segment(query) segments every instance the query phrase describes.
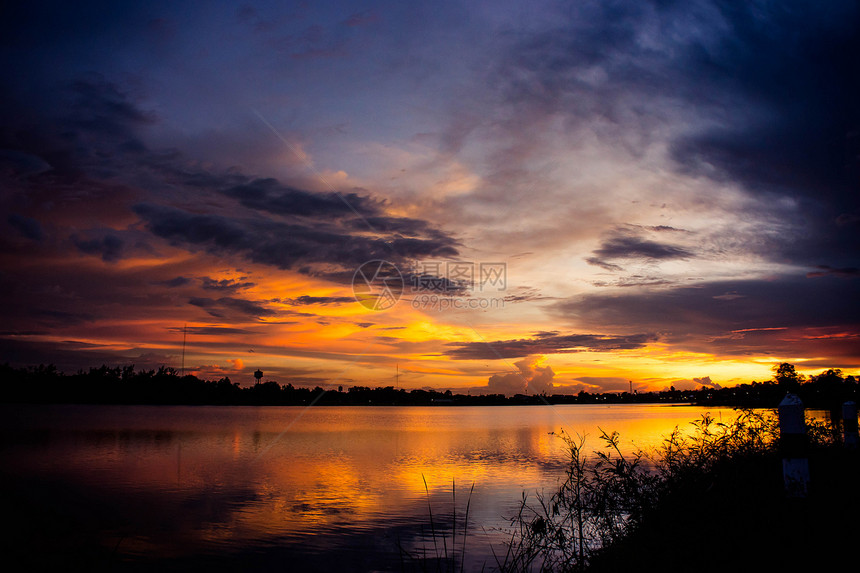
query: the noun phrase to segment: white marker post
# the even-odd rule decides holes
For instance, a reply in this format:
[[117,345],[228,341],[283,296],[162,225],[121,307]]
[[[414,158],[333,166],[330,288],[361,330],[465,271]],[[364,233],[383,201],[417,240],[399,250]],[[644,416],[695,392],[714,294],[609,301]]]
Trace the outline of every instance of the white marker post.
[[860,436],[858,436],[858,413],[856,403],[852,401],[844,402],[842,407],[843,429],[843,445],[847,448],[857,448],[860,443]]
[[810,477],[807,450],[807,438],[803,404],[799,397],[793,394],[789,393],[779,405],[778,410],[780,434],[780,443],[783,456],[783,467],[785,490],[789,497],[803,498],[807,496]]

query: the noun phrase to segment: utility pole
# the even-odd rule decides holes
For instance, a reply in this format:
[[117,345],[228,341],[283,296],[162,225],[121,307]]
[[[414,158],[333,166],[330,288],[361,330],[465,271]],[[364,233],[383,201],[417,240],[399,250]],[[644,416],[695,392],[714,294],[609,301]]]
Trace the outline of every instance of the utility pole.
[[182,351],[181,368],[181,372],[180,377],[184,377],[185,352],[186,345],[187,331],[187,322],[183,328],[183,342]]

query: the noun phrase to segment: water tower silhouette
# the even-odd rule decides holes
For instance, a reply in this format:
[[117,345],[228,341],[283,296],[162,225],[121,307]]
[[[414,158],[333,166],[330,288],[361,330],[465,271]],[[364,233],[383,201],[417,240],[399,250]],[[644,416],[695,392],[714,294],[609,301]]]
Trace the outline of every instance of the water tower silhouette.
[[256,380],[256,383],[259,384],[263,376],[263,374],[262,370],[258,369],[254,372],[254,376]]

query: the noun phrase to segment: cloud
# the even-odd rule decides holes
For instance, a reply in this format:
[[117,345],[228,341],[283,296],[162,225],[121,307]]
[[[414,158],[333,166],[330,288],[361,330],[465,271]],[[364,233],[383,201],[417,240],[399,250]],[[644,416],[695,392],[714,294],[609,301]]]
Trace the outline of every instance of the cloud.
[[592,281],[592,285],[599,287],[641,287],[648,286],[653,287],[657,286],[676,285],[672,279],[664,278],[660,276],[648,276],[636,274],[632,274],[628,276],[621,277],[611,281]]
[[656,260],[689,258],[693,256],[688,250],[672,245],[659,243],[652,241],[630,236],[621,236],[608,239],[593,253],[604,259],[651,259]]
[[755,99],[758,105],[748,113],[748,121],[726,123],[678,141],[674,149],[676,158],[688,166],[697,166],[702,173],[721,173],[738,179],[752,190],[784,192],[787,188],[810,196],[824,193],[830,196],[845,184],[844,143],[847,134],[858,127],[858,115],[852,103],[860,84],[856,74],[845,72],[857,68],[853,56],[860,48],[860,39],[856,33],[857,5],[849,2],[835,2],[828,13],[821,13],[809,2],[791,2],[791,8],[747,4],[721,7],[721,15],[730,32],[713,52],[692,55],[700,73],[710,70],[716,98]]
[[115,262],[121,259],[125,249],[125,245],[123,240],[113,234],[105,234],[104,236],[90,239],[83,239],[74,234],[71,238],[72,241],[79,250],[87,254],[96,255],[100,256],[105,262]]
[[828,276],[833,276],[845,278],[850,278],[860,276],[860,270],[856,267],[835,268],[825,265],[819,265],[815,267],[820,270],[808,272],[806,275],[807,278],[812,278]]
[[[671,231],[706,219],[726,228],[710,230],[727,242],[743,233],[736,254],[742,257],[752,253],[764,260],[808,265],[825,263],[837,268],[856,267],[860,238],[856,221],[860,220],[860,112],[854,103],[860,93],[860,72],[853,54],[860,52],[857,3],[836,0],[828,11],[817,10],[814,3],[795,0],[779,6],[762,2],[735,4],[720,2],[582,2],[553,18],[553,26],[536,26],[501,48],[488,66],[487,93],[479,109],[465,109],[448,130],[459,147],[482,137],[492,173],[486,177],[486,191],[458,201],[459,208],[473,198],[475,205],[508,205],[518,186],[502,196],[496,189],[509,180],[529,189],[520,178],[533,179],[542,166],[534,159],[557,153],[559,146],[573,158],[582,157],[557,196],[550,190],[528,194],[529,206],[543,205],[541,230],[545,230],[552,208],[563,215],[556,228],[575,217],[581,229],[631,222],[663,234],[663,240],[620,238],[606,240],[587,261],[614,273],[622,270],[626,256],[651,261],[684,260],[700,253],[696,244],[673,244],[683,233]],[[576,179],[579,171],[604,176],[603,169],[612,169],[620,176],[593,187]],[[582,148],[598,147],[610,165],[581,167],[592,159]],[[739,193],[749,202],[743,210],[730,205],[727,198]],[[682,222],[656,224],[655,215]],[[634,193],[618,189],[634,179]],[[635,212],[625,207],[633,201],[642,207]],[[470,125],[467,136],[455,137]]]
[[[567,319],[581,327],[612,330],[616,332],[658,332],[662,343],[690,351],[731,355],[774,353],[792,356],[813,356],[826,351],[825,344],[840,346],[843,340],[834,333],[856,332],[860,325],[860,308],[853,302],[856,297],[856,279],[825,277],[810,279],[799,276],[780,276],[762,280],[716,281],[680,287],[605,293],[590,293],[559,302],[550,307],[550,313],[563,320]],[[814,332],[833,332],[828,338]]]
[[552,299],[553,298],[541,294],[539,288],[520,285],[509,289],[509,294],[505,295],[504,300],[506,304],[511,303],[519,303]]
[[19,367],[43,364],[54,364],[60,372],[71,373],[98,365],[105,364],[112,367],[119,365],[135,365],[136,369],[143,370],[155,369],[163,365],[173,366],[178,364],[178,356],[162,351],[154,351],[147,349],[130,348],[118,354],[111,346],[103,346],[72,340],[58,341],[46,341],[17,337],[0,338],[0,363],[8,363],[13,366]]
[[[18,7],[0,22],[4,45],[20,47],[3,56],[11,81],[0,94],[0,182],[11,278],[25,266],[33,275],[3,286],[9,307],[3,319],[66,326],[112,315],[124,304],[164,315],[192,296],[212,316],[261,316],[273,301],[226,302],[242,282],[190,286],[186,279],[254,263],[348,284],[356,265],[374,256],[389,261],[530,250],[529,269],[585,271],[601,275],[630,271],[630,276],[577,282],[578,296],[549,305],[563,332],[529,336],[534,313],[516,313],[522,332],[496,342],[507,357],[633,347],[645,336],[683,350],[745,354],[791,351],[787,356],[856,356],[857,311],[855,278],[860,248],[860,145],[857,4],[835,0],[823,11],[812,2],[584,2],[562,8],[546,5],[530,13],[443,6],[416,24],[387,13],[397,38],[353,24],[370,18],[334,9],[321,27],[307,8],[300,21],[245,9],[237,25],[234,10],[170,8],[156,21],[136,9],[96,10],[91,6]],[[343,169],[336,192],[313,179],[237,101],[255,105],[298,142],[320,172]],[[141,236],[191,268],[166,262],[160,277],[133,269],[132,254]],[[533,274],[535,292],[510,291],[507,300],[533,306],[540,292],[558,296],[557,281]],[[85,265],[94,275],[82,278],[48,265],[69,258],[71,268],[82,254],[123,265]],[[241,24],[241,41],[196,50],[199,38]],[[463,343],[443,348],[455,358],[498,358],[486,345]],[[116,61],[130,62],[144,74],[116,74]],[[179,21],[196,22],[190,34],[170,33]],[[294,58],[346,55],[351,57],[297,63]],[[394,168],[380,160],[378,150],[392,149]],[[381,104],[392,121],[377,121]],[[191,65],[199,74],[175,73]]]
[[200,277],[201,285],[204,289],[235,293],[236,291],[246,289],[255,286],[255,283],[246,281],[247,282],[242,282],[232,279],[213,279],[209,277]]
[[149,203],[139,203],[133,207],[150,232],[179,246],[202,248],[213,254],[231,254],[246,258],[252,261],[282,269],[293,269],[309,274],[314,274],[313,265],[335,265],[339,268],[351,272],[366,261],[378,259],[399,262],[415,258],[456,256],[455,240],[447,237],[422,239],[398,236],[375,237],[353,234],[339,227],[322,224],[307,224],[287,223],[252,217],[239,218],[215,214],[200,214],[173,207]]
[[653,231],[660,232],[683,233],[689,233],[690,231],[683,229],[676,228],[671,226],[663,225],[658,225],[654,226],[648,226],[647,229]]
[[709,376],[698,378],[693,378],[693,382],[699,385],[716,389],[721,389],[722,387],[720,384],[713,382]]
[[218,336],[249,335],[257,334],[255,331],[242,328],[218,326],[191,326],[189,327],[171,327],[168,330],[174,333],[185,333],[193,335],[197,335],[208,336],[213,335]]
[[224,318],[228,314],[236,314],[251,318],[259,319],[260,317],[277,315],[277,311],[266,307],[259,301],[253,301],[232,297],[222,297],[216,300],[211,298],[203,297],[193,297],[188,300],[189,304],[205,309],[212,316],[218,318]]
[[462,360],[477,359],[487,360],[528,356],[534,354],[548,354],[593,351],[613,351],[640,348],[657,339],[655,334],[634,334],[621,336],[594,334],[561,334],[557,332],[537,332],[529,339],[498,340],[482,342],[453,342],[446,345],[449,349],[444,352],[449,357]]
[[[670,153],[683,172],[737,183],[750,192],[774,199],[785,197],[799,203],[803,232],[771,255],[808,263],[825,252],[838,260],[857,252],[860,245],[857,232],[847,233],[834,224],[840,216],[860,214],[860,196],[857,192],[860,162],[855,135],[860,127],[860,114],[854,104],[860,91],[860,75],[854,55],[860,51],[860,39],[856,24],[860,9],[854,2],[834,2],[826,13],[817,10],[812,2],[790,2],[788,7],[755,3],[720,6],[720,14],[727,31],[713,50],[692,54],[690,82],[700,78],[706,70],[711,74],[708,84],[713,102],[737,110],[735,120],[717,122],[677,138],[671,145]],[[743,108],[731,102],[750,102]]]
[[537,394],[552,393],[553,385],[552,381],[555,375],[550,366],[541,366],[543,356],[530,356],[513,364],[519,371],[493,375],[489,378],[487,389],[489,393],[499,393],[509,395],[521,393]]
[[704,377],[695,377],[691,379],[677,379],[665,381],[666,386],[662,389],[667,390],[671,387],[673,387],[678,390],[696,390],[703,387],[705,388],[722,389],[721,385],[712,381],[708,375]]
[[361,196],[354,192],[343,194],[335,192],[311,192],[284,186],[273,178],[253,180],[241,185],[223,191],[227,196],[235,198],[244,206],[254,209],[280,215],[321,218],[365,217],[379,214],[383,205],[367,196]]
[[[139,246],[148,233],[193,252],[197,250],[343,281],[362,263],[376,258],[399,263],[429,257],[456,257],[459,241],[424,220],[389,215],[387,203],[358,190],[314,192],[282,184],[275,178],[257,178],[246,175],[238,168],[222,170],[191,160],[177,150],[152,150],[138,137],[141,130],[152,125],[156,118],[136,105],[124,92],[98,75],[71,82],[64,90],[48,91],[52,106],[48,109],[31,108],[13,98],[0,112],[8,127],[0,131],[0,148],[42,160],[52,168],[47,172],[18,177],[15,182],[22,202],[43,193],[52,202],[79,209],[83,201],[99,202],[99,209],[82,210],[69,241],[80,251],[113,263],[127,256],[133,235]],[[30,237],[41,236],[38,226],[20,215],[9,215],[8,223]],[[69,209],[68,219],[79,214]],[[135,216],[144,225],[135,227]],[[116,231],[104,232],[106,226]]]
[[605,270],[615,272],[625,270],[621,266],[616,264],[605,261],[597,257],[589,257],[585,259],[587,263],[591,265],[600,267]]
[[36,319],[37,323],[52,326],[64,327],[65,326],[72,326],[94,321],[96,317],[92,313],[77,311],[66,311],[60,310],[39,308],[37,307],[28,309],[32,317]]
[[576,384],[562,386],[566,393],[576,393],[583,391],[590,393],[617,392],[625,392],[630,390],[630,382],[627,378],[621,377],[582,376],[575,379]]
[[44,233],[40,223],[35,219],[17,214],[16,212],[8,216],[7,222],[19,232],[24,237],[39,242],[44,238]]
[[187,277],[182,276],[178,276],[171,279],[165,281],[161,281],[155,284],[161,284],[169,287],[174,288],[187,285],[191,283],[191,279]]
[[52,168],[43,158],[28,153],[12,150],[4,149],[0,149],[0,176],[4,176],[13,179],[18,179],[29,176],[39,174]]
[[284,299],[283,302],[296,306],[322,304],[322,305],[335,304],[354,303],[356,299],[353,297],[331,296],[315,296],[304,295],[294,298]]
[[[608,237],[604,239],[599,247],[593,251],[593,256],[584,259],[588,264],[599,267],[611,272],[618,272],[625,271],[623,267],[613,261],[655,262],[666,260],[681,260],[695,257],[691,251],[683,247],[653,240],[644,237],[642,231],[646,229],[635,226],[624,228],[615,229]],[[658,233],[680,232],[672,227],[661,226],[650,226],[647,230]],[[631,278],[624,283],[615,286],[629,286]],[[607,286],[603,282],[598,286]],[[632,283],[639,284],[635,279]]]

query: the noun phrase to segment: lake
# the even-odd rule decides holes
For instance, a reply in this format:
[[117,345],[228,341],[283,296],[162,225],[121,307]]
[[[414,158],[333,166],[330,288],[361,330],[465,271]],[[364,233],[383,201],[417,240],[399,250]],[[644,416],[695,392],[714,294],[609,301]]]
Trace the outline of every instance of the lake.
[[658,405],[594,405],[455,407],[287,407],[3,405],[0,426],[4,503],[6,557],[21,556],[28,569],[81,569],[91,571],[187,570],[404,571],[423,567],[411,555],[451,552],[453,522],[457,557],[462,554],[464,513],[469,505],[465,553],[467,570],[495,567],[493,552],[504,554],[507,520],[517,512],[525,491],[532,499],[536,490],[551,494],[563,476],[568,454],[559,432],[587,434],[587,451],[599,448],[599,428],[620,432],[625,450],[653,447],[676,426],[684,428],[706,412],[727,421],[735,417],[732,409]]

